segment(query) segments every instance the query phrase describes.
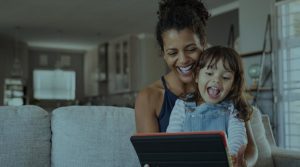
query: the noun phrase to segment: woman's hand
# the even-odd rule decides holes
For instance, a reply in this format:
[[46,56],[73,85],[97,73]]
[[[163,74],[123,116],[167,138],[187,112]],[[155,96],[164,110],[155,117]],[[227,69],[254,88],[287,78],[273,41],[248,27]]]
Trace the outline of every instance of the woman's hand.
[[247,145],[242,145],[237,154],[237,156],[235,156],[232,158],[233,162],[233,167],[247,167],[247,161],[246,161],[244,156]]

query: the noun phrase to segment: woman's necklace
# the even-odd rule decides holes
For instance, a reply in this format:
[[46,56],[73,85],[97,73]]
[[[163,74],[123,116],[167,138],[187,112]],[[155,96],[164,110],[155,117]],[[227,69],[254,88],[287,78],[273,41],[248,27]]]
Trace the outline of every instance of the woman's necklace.
[[196,98],[195,92],[191,92],[183,94],[182,93],[179,97],[179,99],[180,99],[187,102],[195,101],[195,96]]

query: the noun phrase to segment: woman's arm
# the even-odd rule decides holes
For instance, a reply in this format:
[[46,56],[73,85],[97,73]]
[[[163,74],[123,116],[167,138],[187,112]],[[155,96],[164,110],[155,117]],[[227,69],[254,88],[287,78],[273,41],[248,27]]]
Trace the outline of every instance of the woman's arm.
[[[159,132],[159,128],[155,105],[156,106],[160,104],[158,104],[159,100],[159,94],[152,89],[154,88],[146,88],[139,93],[136,98],[135,105],[135,111],[136,129],[137,133]],[[157,96],[156,98],[154,97]]]
[[258,158],[258,153],[256,144],[254,138],[251,126],[250,121],[247,121],[245,125],[246,125],[246,131],[248,139],[248,143],[245,151],[245,158],[247,162],[248,166],[249,167],[250,167],[254,166]]

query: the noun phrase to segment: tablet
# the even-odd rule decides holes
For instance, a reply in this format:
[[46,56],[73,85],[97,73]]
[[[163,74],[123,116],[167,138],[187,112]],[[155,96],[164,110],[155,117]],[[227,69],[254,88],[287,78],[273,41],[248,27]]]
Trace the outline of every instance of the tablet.
[[148,164],[152,167],[197,167],[201,166],[206,167],[231,167],[232,165],[228,151],[226,137],[224,131],[205,131],[201,132],[191,132],[169,133],[144,133],[132,135],[130,139],[134,147],[139,159],[141,166]]

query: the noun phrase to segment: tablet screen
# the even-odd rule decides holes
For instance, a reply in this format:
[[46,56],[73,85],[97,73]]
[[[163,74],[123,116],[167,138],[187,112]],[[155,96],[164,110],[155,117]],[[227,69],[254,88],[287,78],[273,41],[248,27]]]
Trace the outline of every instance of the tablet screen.
[[137,134],[131,137],[131,141],[135,149],[141,164],[141,165],[148,164],[152,167],[197,167],[201,166],[208,167],[222,167],[231,166],[228,154],[227,143],[225,133],[222,131],[206,131],[204,132],[191,132],[169,133],[149,133]]

